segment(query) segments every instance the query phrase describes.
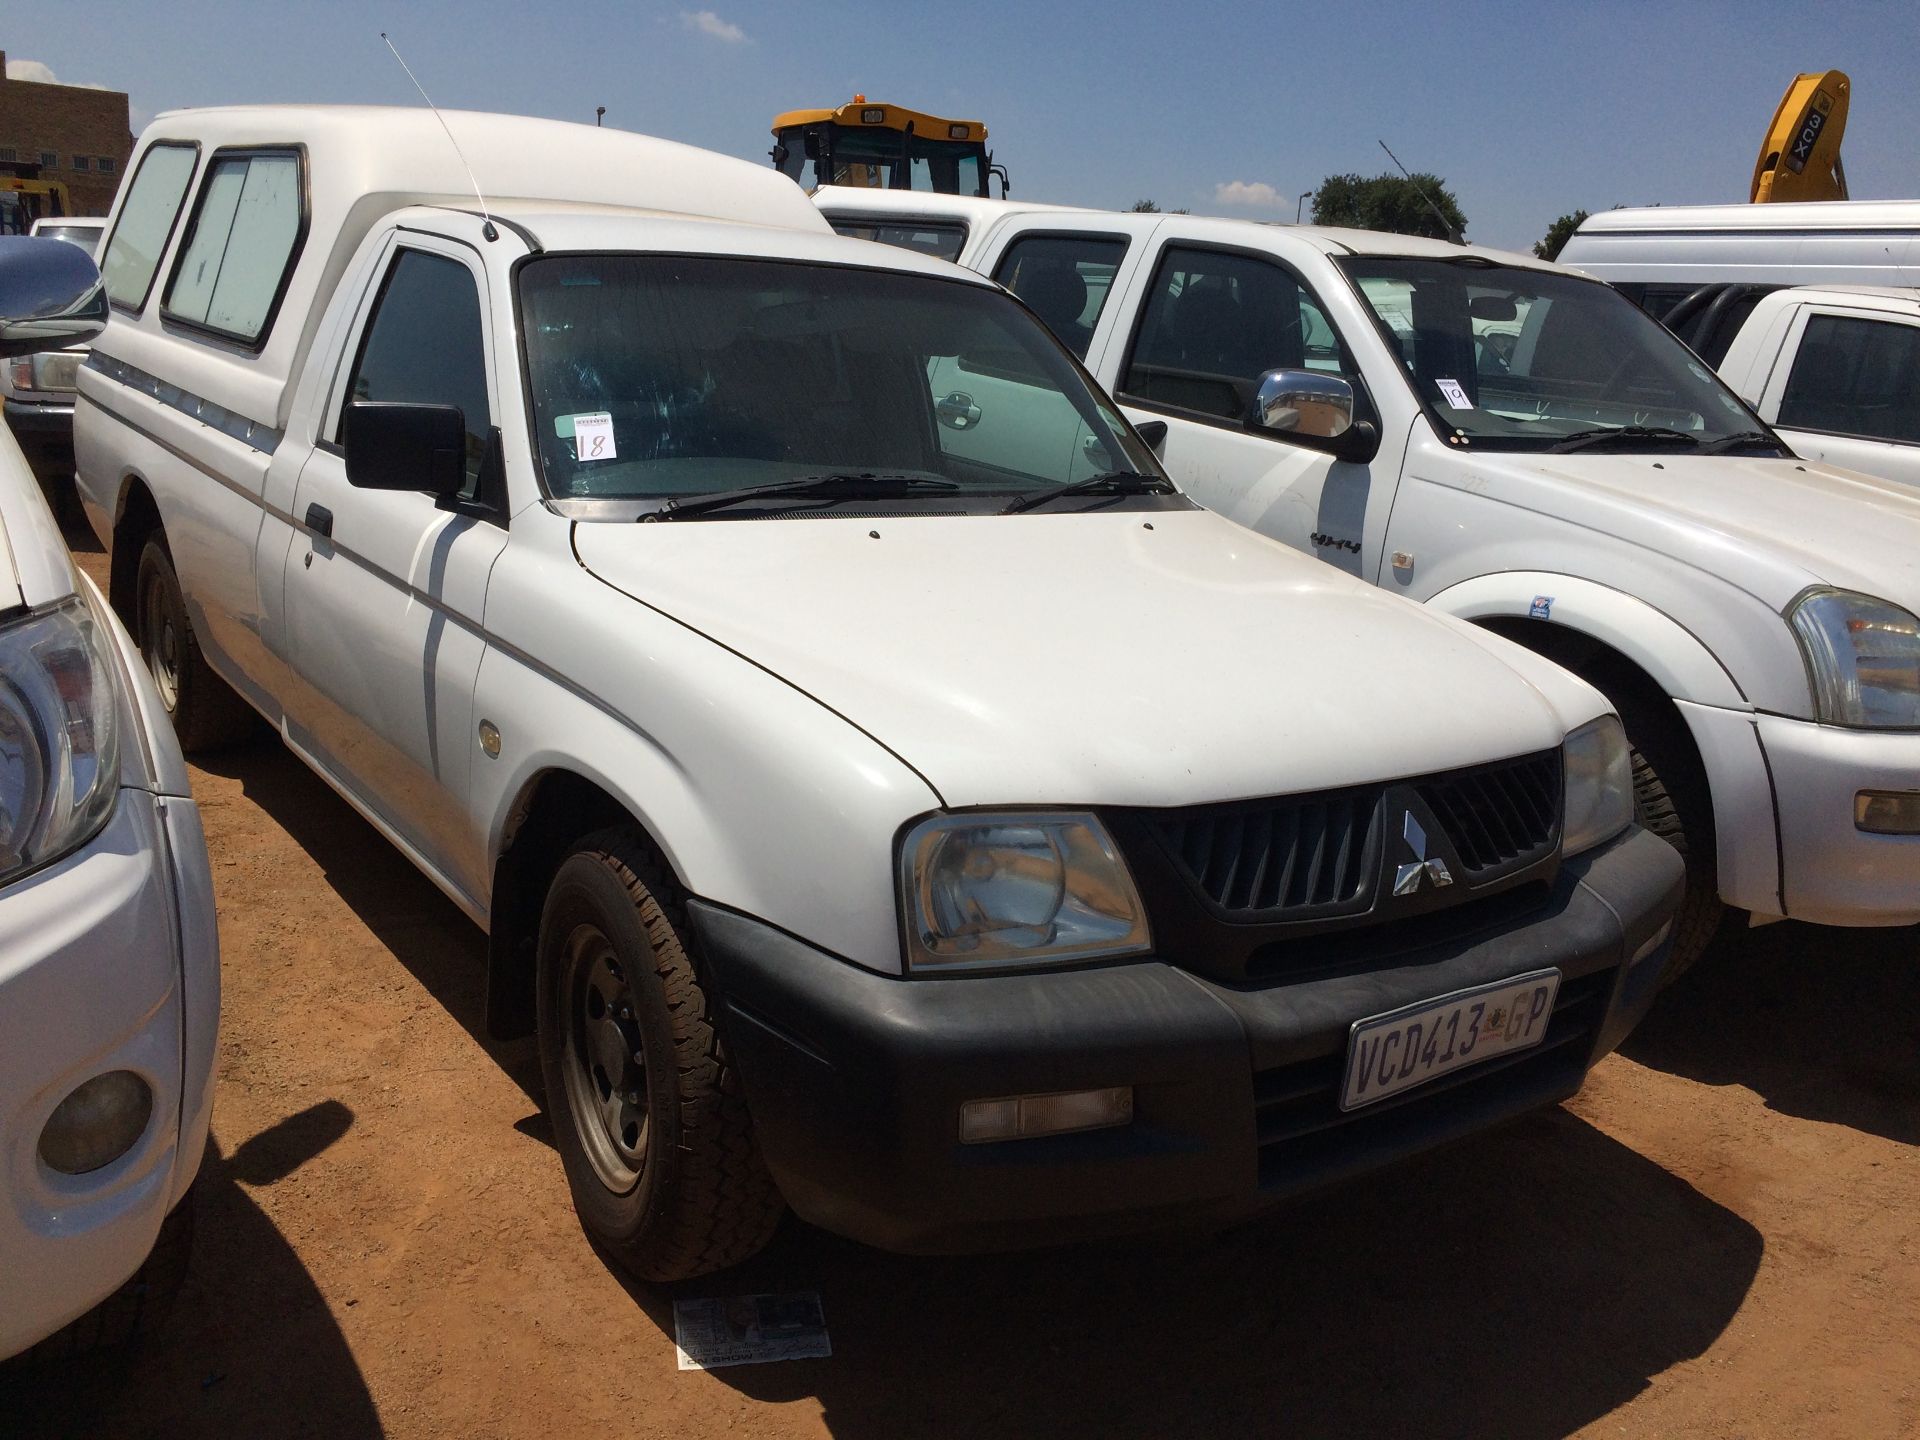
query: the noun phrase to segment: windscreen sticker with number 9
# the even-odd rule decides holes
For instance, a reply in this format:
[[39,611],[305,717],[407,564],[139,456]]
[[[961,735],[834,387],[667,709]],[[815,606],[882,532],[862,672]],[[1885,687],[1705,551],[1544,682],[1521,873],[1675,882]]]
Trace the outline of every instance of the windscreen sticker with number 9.
[[562,417],[555,424],[565,438],[567,428],[571,430],[576,462],[583,463],[617,458],[612,415],[607,412],[591,412]]

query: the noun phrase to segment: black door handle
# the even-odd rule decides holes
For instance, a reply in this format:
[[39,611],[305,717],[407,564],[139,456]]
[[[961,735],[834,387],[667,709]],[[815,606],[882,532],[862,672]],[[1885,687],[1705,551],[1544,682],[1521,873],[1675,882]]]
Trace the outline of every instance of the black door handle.
[[308,529],[321,538],[331,538],[333,529],[333,515],[330,509],[317,503],[310,503],[305,512],[305,524]]

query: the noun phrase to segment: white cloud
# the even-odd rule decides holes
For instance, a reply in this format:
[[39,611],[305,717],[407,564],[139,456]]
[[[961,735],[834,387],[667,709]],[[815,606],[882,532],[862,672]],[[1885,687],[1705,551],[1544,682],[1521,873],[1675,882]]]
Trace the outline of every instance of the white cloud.
[[693,12],[681,12],[681,22],[684,29],[696,32],[729,44],[741,43],[748,39],[742,27],[723,19],[710,9]]
[[1221,205],[1252,208],[1278,208],[1284,199],[1273,185],[1263,182],[1248,182],[1236,180],[1216,184],[1214,200]]
[[49,84],[72,84],[82,88],[105,89],[109,87],[92,82],[63,82],[58,80],[50,67],[42,61],[10,58],[6,62],[6,79]]

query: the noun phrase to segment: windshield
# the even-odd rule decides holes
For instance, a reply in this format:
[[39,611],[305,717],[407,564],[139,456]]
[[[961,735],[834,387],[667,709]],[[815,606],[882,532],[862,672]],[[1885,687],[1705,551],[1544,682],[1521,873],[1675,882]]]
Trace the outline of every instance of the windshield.
[[63,240],[77,245],[94,255],[104,227],[96,225],[64,224],[49,224],[42,222],[34,233],[39,237]]
[[1589,443],[1609,440],[1594,431],[1615,431],[1614,448],[1661,448],[1691,440],[1702,446],[1765,429],[1707,367],[1644,312],[1606,285],[1567,274],[1473,261],[1354,256],[1339,261],[1399,354],[1417,393],[1451,436],[1499,450],[1545,450],[1577,436]]
[[831,141],[831,177],[821,173],[819,158],[815,158],[816,184],[916,190],[965,195],[985,195],[984,148],[976,143],[932,140],[885,130],[855,130],[834,126]]
[[[751,259],[645,255],[558,255],[526,262],[518,280],[538,453],[548,490],[557,499],[661,501],[846,474],[879,476],[900,486],[886,509],[972,513],[1001,508],[1011,498],[1116,472],[1161,477],[1156,461],[1050,334],[1010,297],[990,286],[880,270]],[[1097,491],[1074,497],[1078,506],[1142,504],[1142,500]]]

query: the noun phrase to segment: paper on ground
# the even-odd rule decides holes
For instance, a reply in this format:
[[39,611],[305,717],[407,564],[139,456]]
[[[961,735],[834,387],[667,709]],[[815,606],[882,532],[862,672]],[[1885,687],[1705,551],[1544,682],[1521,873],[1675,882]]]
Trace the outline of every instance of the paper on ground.
[[786,1293],[675,1301],[674,1314],[679,1369],[702,1370],[734,1365],[831,1356],[831,1349],[818,1292]]

